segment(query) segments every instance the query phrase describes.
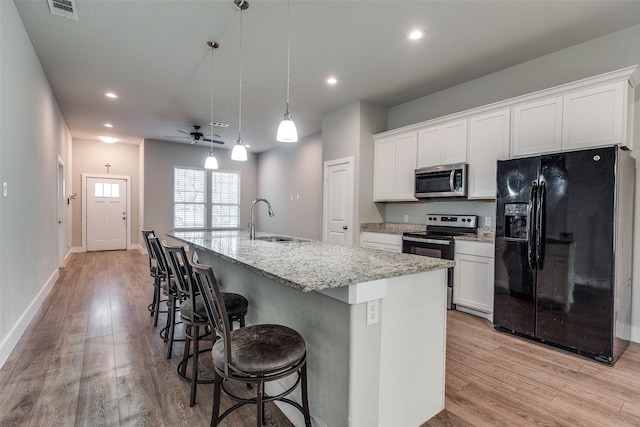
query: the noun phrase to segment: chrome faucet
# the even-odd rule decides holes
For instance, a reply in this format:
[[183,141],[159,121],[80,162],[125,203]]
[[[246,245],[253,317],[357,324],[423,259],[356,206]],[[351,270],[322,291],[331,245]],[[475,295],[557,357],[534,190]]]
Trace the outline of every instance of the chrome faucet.
[[250,240],[255,240],[255,224],[254,220],[255,208],[256,204],[261,201],[266,203],[268,208],[268,215],[273,218],[274,214],[270,203],[267,199],[261,198],[257,198],[252,202],[250,219],[249,230],[249,236]]

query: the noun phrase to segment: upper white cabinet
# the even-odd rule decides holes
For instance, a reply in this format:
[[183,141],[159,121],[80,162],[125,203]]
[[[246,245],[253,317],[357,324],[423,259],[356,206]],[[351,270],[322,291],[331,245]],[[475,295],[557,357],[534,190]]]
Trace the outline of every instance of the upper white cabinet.
[[463,163],[467,161],[467,119],[441,125],[431,127],[418,131],[418,152],[417,168],[457,163]]
[[503,110],[476,116],[469,118],[468,185],[468,199],[488,199],[495,198],[496,188],[496,166],[498,160],[509,159],[510,110]]
[[513,108],[513,136],[511,145],[513,157],[527,156],[553,152],[574,150],[615,144],[631,147],[630,129],[633,91],[626,80],[581,90],[573,91],[564,95],[519,105]]
[[[375,201],[413,200],[414,178],[413,169],[438,165],[467,162],[468,166],[468,199],[495,199],[495,173],[497,160],[610,145],[619,145],[633,150],[634,114],[640,118],[640,111],[634,110],[635,88],[640,82],[640,67],[633,66],[547,89],[408,126],[376,135],[375,185],[374,196]],[[640,134],[638,127],[636,118],[636,134]]]
[[616,144],[626,145],[627,137],[628,111],[630,107],[627,101],[628,97],[629,85],[627,81],[623,81],[575,92],[564,96],[562,140],[563,144],[562,148],[566,150]]
[[541,100],[513,107],[513,136],[511,144],[511,152],[513,157],[529,156],[544,153],[560,151],[562,147],[562,113],[563,97],[559,96],[549,99]]
[[414,196],[417,147],[417,131],[380,139],[375,141],[374,170],[374,201],[411,201],[416,200]]

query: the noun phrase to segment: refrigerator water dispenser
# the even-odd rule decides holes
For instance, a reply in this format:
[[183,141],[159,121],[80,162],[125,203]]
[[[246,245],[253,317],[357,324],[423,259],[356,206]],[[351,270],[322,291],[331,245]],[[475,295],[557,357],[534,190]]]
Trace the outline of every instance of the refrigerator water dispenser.
[[508,203],[504,205],[504,218],[505,222],[504,226],[505,240],[520,241],[527,241],[528,237],[527,231],[528,229],[528,215],[529,203]]

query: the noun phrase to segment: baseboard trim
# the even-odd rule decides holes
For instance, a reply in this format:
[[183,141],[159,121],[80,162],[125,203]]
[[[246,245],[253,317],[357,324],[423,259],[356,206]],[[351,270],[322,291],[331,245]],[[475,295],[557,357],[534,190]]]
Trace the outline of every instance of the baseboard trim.
[[57,269],[49,278],[40,291],[15,324],[5,339],[0,344],[0,369],[6,361],[21,337],[31,322],[59,277],[59,269]]

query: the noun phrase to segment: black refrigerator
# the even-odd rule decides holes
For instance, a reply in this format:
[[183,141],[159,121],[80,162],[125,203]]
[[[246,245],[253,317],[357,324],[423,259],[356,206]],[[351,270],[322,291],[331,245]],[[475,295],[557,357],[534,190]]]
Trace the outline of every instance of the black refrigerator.
[[611,365],[630,343],[631,327],[632,252],[635,162],[628,152],[612,147],[544,155],[497,162],[497,175],[494,308],[493,321],[495,329],[558,347]]

